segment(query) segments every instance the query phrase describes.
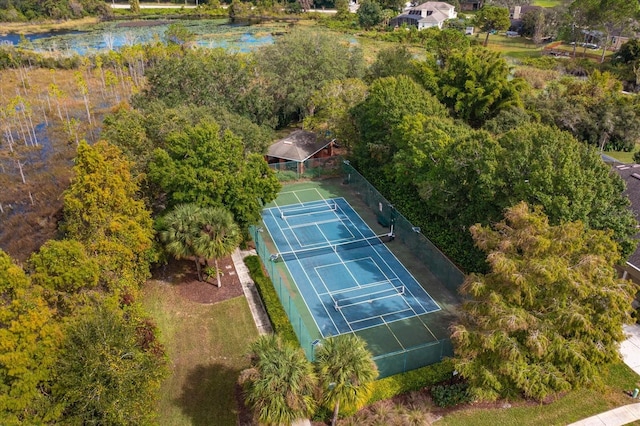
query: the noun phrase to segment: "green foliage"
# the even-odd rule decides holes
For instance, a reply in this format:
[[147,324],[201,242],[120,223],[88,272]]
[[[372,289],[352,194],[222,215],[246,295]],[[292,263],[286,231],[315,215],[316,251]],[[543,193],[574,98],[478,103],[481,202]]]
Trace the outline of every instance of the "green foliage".
[[468,227],[475,223],[488,223],[498,220],[503,210],[523,200],[542,205],[553,223],[580,220],[593,229],[612,229],[625,257],[633,251],[632,239],[635,234],[635,221],[628,208],[629,202],[623,194],[622,180],[604,164],[595,150],[577,141],[567,133],[539,124],[526,124],[504,134],[495,140],[484,132],[475,132],[469,137],[455,141],[437,157],[428,177],[420,184],[420,194],[432,212],[461,227]]
[[468,384],[464,382],[458,382],[458,383],[439,385],[433,386],[430,391],[433,401],[438,407],[449,407],[470,402],[473,400],[472,396],[469,390]]
[[169,43],[180,45],[185,45],[194,42],[196,38],[194,33],[188,30],[184,25],[180,24],[171,24],[165,33],[165,37]]
[[426,45],[427,49],[434,52],[441,68],[444,68],[448,65],[449,59],[454,53],[464,54],[470,47],[470,39],[465,35],[463,31],[457,29],[447,28],[440,30],[434,27],[422,31],[431,31],[431,37],[427,40]]
[[544,92],[532,99],[528,106],[532,112],[539,115],[543,123],[553,124],[561,129],[569,131],[577,138],[595,146],[602,150],[609,149],[630,151],[635,148],[635,144],[640,136],[640,116],[636,110],[634,98],[620,94],[621,84],[609,72],[602,73],[596,70],[586,80],[582,81],[568,78],[564,78],[549,85]]
[[368,81],[373,81],[379,78],[389,77],[403,75],[409,75],[412,69],[413,55],[405,46],[394,46],[389,48],[381,50],[376,56],[376,60],[369,68],[367,74]]
[[451,379],[454,371],[454,365],[452,360],[447,358],[438,363],[403,373],[376,380],[372,385],[372,392],[368,402],[368,406],[375,402],[390,399],[395,396],[414,391],[420,390]]
[[375,26],[379,24],[383,20],[382,9],[377,1],[373,0],[363,0],[360,4],[360,6],[357,11],[358,21],[361,27],[365,29],[370,29]]
[[249,270],[251,278],[254,282],[264,304],[272,326],[275,333],[279,335],[286,343],[296,346],[300,346],[292,326],[281,303],[270,279],[265,274],[258,256],[249,256],[243,259]]
[[20,21],[42,19],[68,19],[79,18],[89,15],[96,15],[106,17],[111,15],[110,7],[104,2],[99,0],[47,0],[43,1],[23,0],[10,0],[8,1],[0,1],[0,21]]
[[487,46],[489,36],[492,31],[506,30],[510,28],[511,22],[509,18],[509,9],[495,6],[485,5],[475,14],[473,23],[475,27],[479,28],[481,32],[486,32],[487,34],[484,42],[484,46]]
[[41,247],[38,252],[33,254],[29,259],[30,275],[32,282],[45,288],[56,291],[67,293],[74,293],[84,289],[94,288],[98,283],[100,270],[96,261],[87,255],[82,244],[73,240],[64,240],[58,241],[50,240]]
[[361,50],[333,35],[322,32],[313,32],[302,29],[295,29],[289,33],[277,39],[274,44],[261,48],[256,54],[260,77],[259,81],[265,88],[267,98],[275,102],[274,111],[280,125],[285,125],[294,120],[299,120],[305,116],[311,94],[322,86],[324,82],[362,77],[364,65]]
[[152,323],[139,317],[134,310],[125,312],[104,300],[88,306],[83,314],[76,317],[67,327],[60,357],[55,367],[53,398],[64,406],[64,420],[71,424],[150,424],[154,418],[154,410],[159,386],[167,371],[162,348],[155,338],[155,328]]
[[527,125],[533,121],[532,117],[527,111],[522,108],[513,106],[501,110],[496,116],[484,123],[483,128],[484,129],[496,135],[504,133],[512,129]]
[[124,103],[119,105],[112,113],[105,116],[101,133],[101,138],[118,147],[126,158],[133,163],[133,170],[139,173],[144,170],[153,149],[153,144],[146,135],[145,126],[145,117],[140,112],[133,109]]
[[130,12],[136,14],[140,13],[140,5],[139,0],[129,0],[130,10]]
[[251,368],[242,372],[240,379],[245,391],[245,399],[260,423],[272,425],[289,424],[300,418],[307,418],[315,412],[316,404],[314,396],[318,380],[313,370],[313,366],[306,358],[302,349],[282,341],[278,335],[264,335],[251,345],[250,352]]
[[335,0],[335,8],[337,12],[335,17],[340,20],[346,18],[348,18],[350,14],[349,4],[349,0]]
[[31,284],[28,278],[20,267],[14,264],[9,256],[0,249],[0,424],[35,424],[44,421],[55,421],[58,413],[54,407],[44,408],[48,406],[47,394],[51,377],[51,370],[57,361],[58,343],[61,337],[60,324],[53,320],[53,312],[47,305],[42,296],[42,290],[39,286]]
[[378,375],[377,367],[370,352],[366,349],[366,342],[361,338],[353,334],[349,334],[325,339],[315,352],[315,362],[320,384],[320,390],[322,397],[322,404],[329,408],[333,408],[334,412],[332,424],[336,423],[341,407],[346,410],[356,410],[362,407],[367,401],[371,393],[371,384]]
[[386,164],[398,149],[393,143],[393,130],[402,120],[406,116],[418,113],[437,118],[447,116],[446,110],[440,102],[408,77],[402,75],[397,77],[389,77],[376,80],[371,84],[367,98],[363,103],[357,106],[353,112],[360,137],[359,143],[356,147],[354,154],[361,161],[373,160],[374,165]]
[[215,268],[218,288],[220,284],[220,272],[217,266],[217,259],[231,254],[238,246],[241,240],[241,233],[230,212],[221,207],[201,207],[195,204],[182,204],[177,206],[165,216],[159,220],[160,238],[166,245],[166,250],[177,258],[182,259],[194,257],[197,267],[198,279],[202,282],[201,261],[213,258],[215,262]]
[[454,116],[462,119],[474,127],[480,127],[485,121],[494,117],[503,109],[515,106],[522,106],[521,93],[526,87],[522,79],[511,79],[508,64],[499,54],[482,48],[469,49],[464,53],[455,53],[448,58],[447,65],[439,74],[439,99],[450,108]]
[[256,77],[256,68],[263,67],[250,56],[220,49],[193,50],[170,56],[158,61],[146,71],[148,85],[143,95],[145,101],[135,101],[136,105],[154,100],[162,100],[169,109],[188,104],[199,106],[213,107],[235,113],[248,118],[256,123],[273,125],[277,122],[274,101],[265,84],[264,80]]
[[181,132],[172,134],[167,140],[165,149],[156,149],[153,160],[149,166],[149,177],[167,193],[169,205],[173,206],[182,203],[196,203],[202,206],[224,207],[233,213],[235,220],[243,230],[250,224],[259,222],[263,206],[276,198],[280,186],[274,174],[260,154],[244,153],[242,141],[230,132],[226,132],[220,137],[220,127],[214,122],[205,122],[193,127],[187,127]]
[[86,251],[94,255],[101,268],[101,281],[111,289],[132,286],[136,288],[142,280],[149,276],[149,264],[153,259],[152,247],[153,233],[152,222],[149,211],[145,208],[144,203],[136,199],[138,187],[131,177],[130,171],[131,163],[124,159],[119,149],[104,142],[99,142],[92,146],[83,141],[78,148],[78,154],[74,168],[75,176],[70,186],[64,193],[64,229],[68,237],[82,243]]
[[598,383],[602,367],[619,359],[618,344],[625,338],[621,324],[630,321],[630,304],[635,290],[630,282],[618,279],[613,265],[619,260],[619,251],[609,232],[589,230],[580,222],[568,222],[552,227],[541,209],[530,210],[525,202],[506,210],[505,219],[491,228],[475,225],[470,229],[476,243],[485,252],[492,271],[485,275],[469,274],[460,291],[470,299],[462,305],[464,313],[459,323],[452,327],[452,340],[455,346],[456,368],[469,383],[475,396],[486,399],[522,394],[526,397],[541,400],[550,395],[570,389],[593,386]]
[[343,146],[350,149],[357,140],[357,133],[354,120],[350,112],[354,107],[364,101],[367,95],[367,86],[361,79],[347,79],[345,80],[336,80],[327,82],[312,94],[308,108],[309,113],[304,120],[304,127],[318,132],[327,131]]

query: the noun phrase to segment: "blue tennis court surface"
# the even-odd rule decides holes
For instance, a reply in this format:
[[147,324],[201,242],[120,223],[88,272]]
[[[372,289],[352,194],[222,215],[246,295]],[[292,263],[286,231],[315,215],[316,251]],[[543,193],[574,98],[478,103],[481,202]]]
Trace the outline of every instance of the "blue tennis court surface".
[[278,251],[270,260],[277,262],[284,262],[323,337],[339,335],[405,319],[440,310],[439,306],[388,248],[385,236],[377,236],[343,197],[324,200],[278,206],[263,210],[263,221]]

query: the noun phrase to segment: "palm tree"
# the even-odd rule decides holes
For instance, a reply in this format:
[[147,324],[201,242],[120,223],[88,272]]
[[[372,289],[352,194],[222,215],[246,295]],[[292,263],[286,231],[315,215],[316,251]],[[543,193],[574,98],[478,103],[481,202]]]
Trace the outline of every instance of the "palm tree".
[[260,423],[271,425],[290,424],[298,419],[309,417],[314,411],[316,407],[314,393],[317,388],[317,378],[313,370],[313,366],[306,358],[303,351],[283,341],[276,335],[264,335],[252,344],[250,350],[251,367],[241,373],[240,382],[244,385],[246,402],[253,410]]
[[183,204],[178,206],[163,218],[161,225],[160,239],[166,244],[166,250],[178,259],[195,258],[198,280],[203,281],[201,265],[203,259],[214,258],[215,262],[218,288],[220,286],[220,277],[217,265],[217,258],[230,254],[240,243],[241,235],[238,225],[234,221],[232,215],[225,208],[213,208],[209,207],[203,208],[195,204]]
[[332,424],[335,426],[341,405],[356,408],[364,404],[370,395],[371,389],[370,384],[379,375],[371,354],[366,348],[366,342],[357,336],[350,334],[326,339],[316,350],[316,365],[323,394],[322,401],[325,406],[334,410]]
[[220,273],[218,266],[218,259],[231,254],[239,245],[242,237],[239,227],[235,222],[232,214],[227,210],[223,208],[203,208],[201,211],[201,217],[200,232],[195,241],[195,247],[198,254],[205,259],[213,258],[215,266],[217,283],[217,287],[221,288]]
[[183,204],[177,206],[160,221],[160,226],[161,230],[159,234],[161,241],[165,243],[165,249],[177,259],[195,258],[198,279],[202,281],[200,258],[196,255],[195,241],[198,236],[198,218],[200,214],[200,207],[195,204]]

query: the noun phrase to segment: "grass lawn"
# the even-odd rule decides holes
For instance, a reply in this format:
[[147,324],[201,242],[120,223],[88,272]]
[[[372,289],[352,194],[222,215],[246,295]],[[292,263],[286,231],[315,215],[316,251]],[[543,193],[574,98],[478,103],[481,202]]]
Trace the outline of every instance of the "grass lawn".
[[165,345],[169,358],[170,375],[162,385],[158,410],[160,424],[165,425],[237,425],[237,409],[235,397],[235,385],[240,371],[248,365],[245,355],[249,343],[256,339],[258,335],[245,298],[237,297],[214,305],[200,304],[187,300],[180,295],[176,286],[165,282],[151,280],[145,285],[143,303],[155,320],[161,332],[161,340]]
[[[543,46],[536,46],[533,42],[522,37],[507,37],[506,35],[498,34],[494,34],[489,36],[488,44],[487,48],[491,50],[499,52],[506,56],[517,58],[532,57],[539,56]],[[485,39],[487,33],[479,33],[477,40],[482,43]]]
[[571,392],[562,398],[550,404],[509,408],[510,409],[472,409],[461,411],[445,416],[438,424],[442,426],[472,425],[476,426],[527,425],[565,425],[616,407],[634,402],[625,392],[634,389],[640,382],[640,377],[623,363],[612,365],[605,379],[605,388],[600,390],[583,390]]
[[561,5],[563,1],[559,0],[534,0],[532,5],[539,6],[549,8],[550,8]]
[[622,163],[629,164],[636,163],[633,159],[634,153],[638,150],[638,146],[636,144],[636,148],[635,150],[630,152],[620,151],[605,151],[604,154],[606,155],[614,158]]

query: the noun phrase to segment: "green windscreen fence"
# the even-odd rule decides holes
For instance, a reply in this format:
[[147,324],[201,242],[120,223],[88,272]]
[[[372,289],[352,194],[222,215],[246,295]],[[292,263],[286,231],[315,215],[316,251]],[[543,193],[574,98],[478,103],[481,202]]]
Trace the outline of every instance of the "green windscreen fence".
[[[354,333],[365,339],[379,370],[381,378],[408,371],[439,362],[444,358],[454,355],[448,329],[457,314],[457,299],[458,289],[464,279],[464,275],[444,254],[401,214],[358,172],[349,163],[338,157],[333,158],[310,160],[304,163],[293,162],[270,165],[283,183],[292,183],[283,190],[283,194],[295,187],[308,188],[316,184],[321,194],[324,189],[334,196],[344,196],[349,203],[370,218],[370,226],[389,228],[393,226],[395,237],[392,248],[416,258],[425,274],[418,272],[416,278],[442,308],[440,311],[421,315],[361,330]],[[249,229],[256,245],[256,250],[273,282],[276,291],[308,359],[314,360],[314,347],[322,342],[322,336],[298,289],[283,262],[273,262],[270,257],[277,251],[266,230],[260,226]],[[287,195],[281,195],[278,205],[289,204]],[[291,197],[291,204],[299,201]],[[316,191],[308,191],[304,194],[310,194]]]
[[309,360],[314,360],[313,346],[321,337],[320,333],[313,323],[313,319],[305,305],[301,295],[287,270],[282,266],[283,264],[270,261],[270,255],[274,252],[273,248],[270,249],[263,237],[264,231],[262,227],[250,226],[250,233],[255,243],[257,253],[261,259],[278,295],[280,301],[294,330],[302,348]]
[[459,287],[464,279],[464,274],[426,237],[422,234],[420,229],[411,224],[401,213],[397,211],[389,201],[383,196],[356,170],[345,160],[342,164],[343,170],[344,184],[354,187],[356,193],[378,216],[378,221],[385,226],[393,224],[396,238],[411,249],[414,254],[422,262],[429,267],[430,271],[452,292],[457,293]]

